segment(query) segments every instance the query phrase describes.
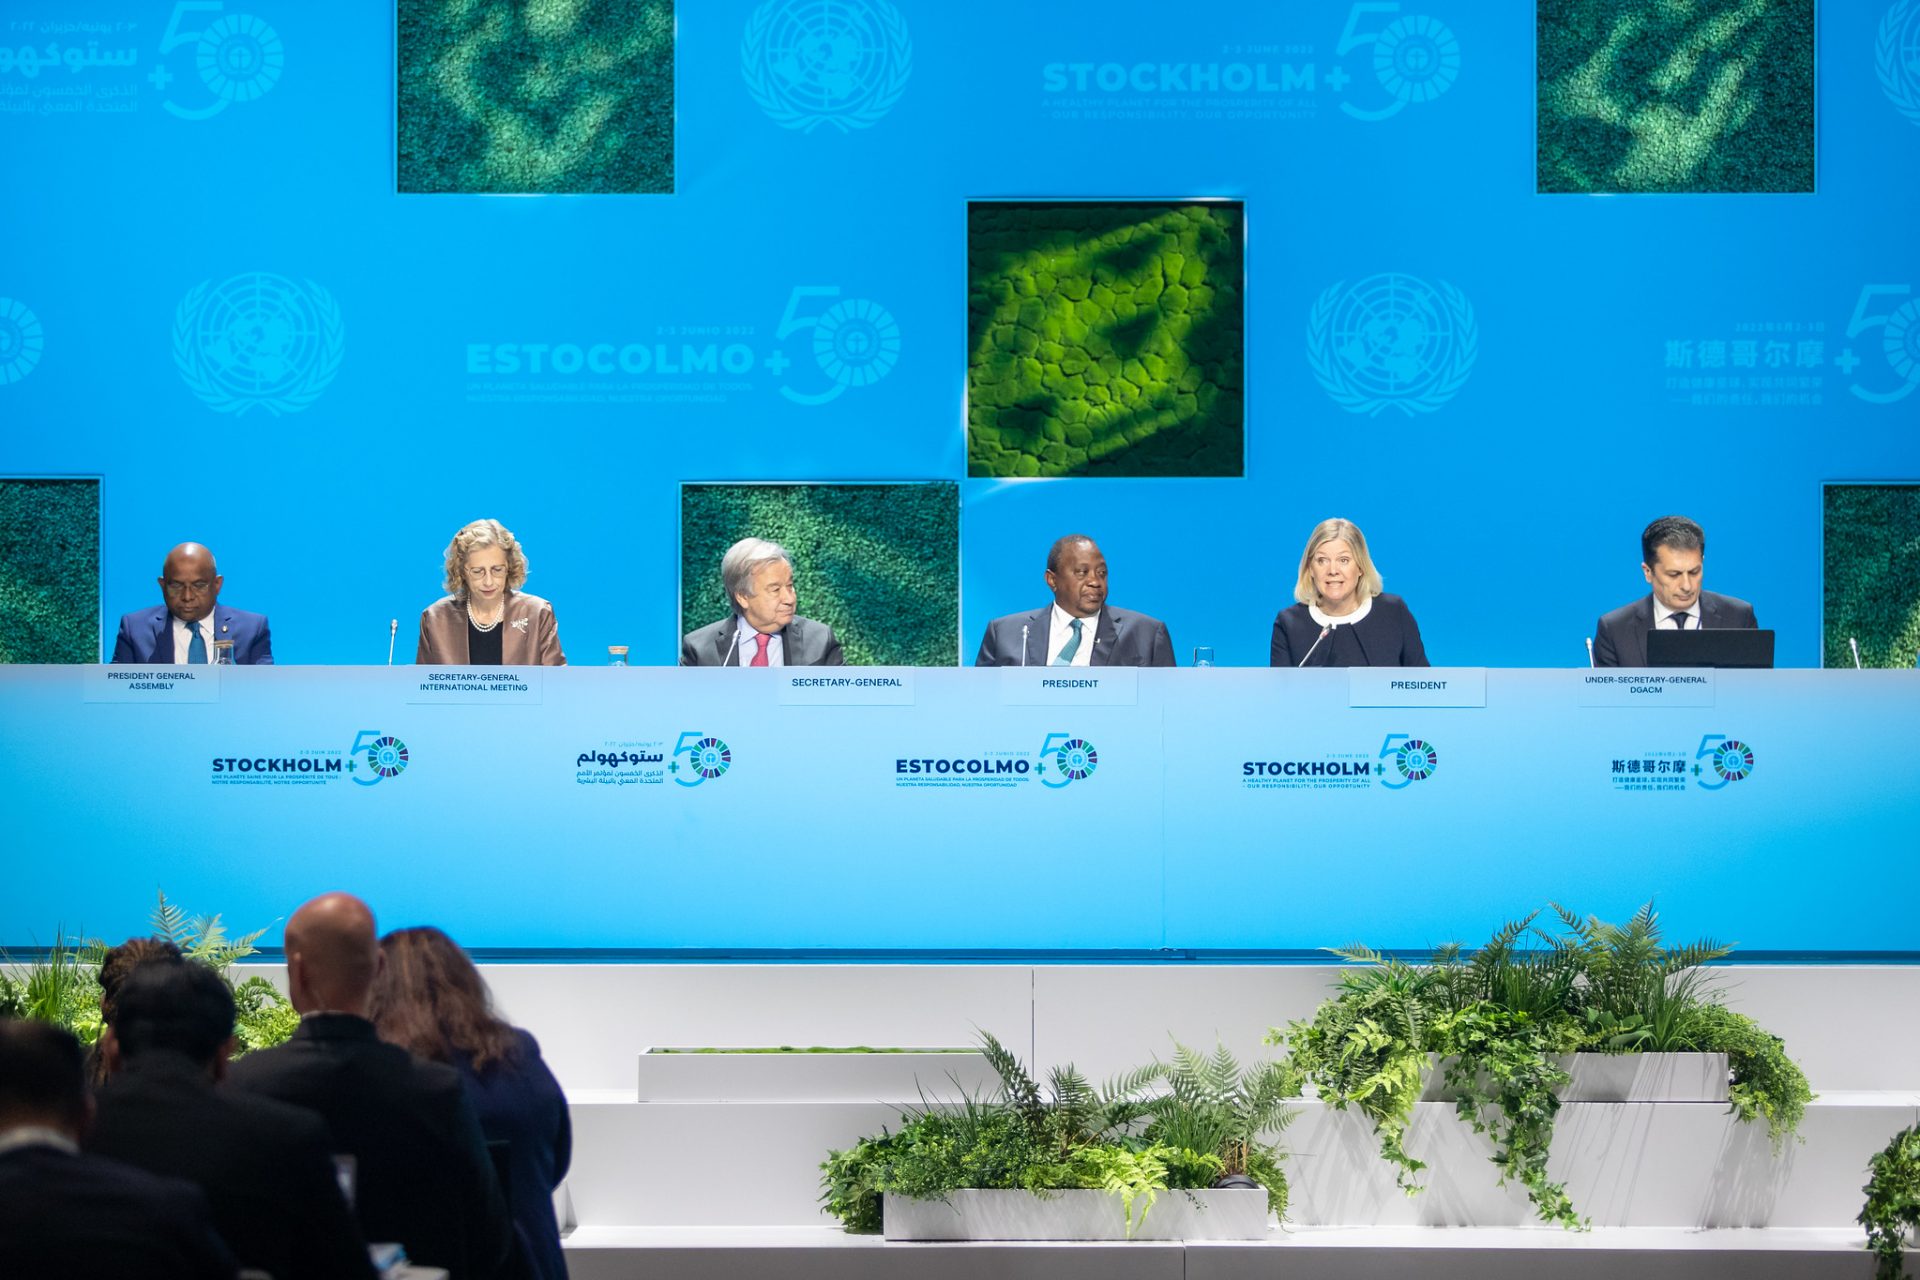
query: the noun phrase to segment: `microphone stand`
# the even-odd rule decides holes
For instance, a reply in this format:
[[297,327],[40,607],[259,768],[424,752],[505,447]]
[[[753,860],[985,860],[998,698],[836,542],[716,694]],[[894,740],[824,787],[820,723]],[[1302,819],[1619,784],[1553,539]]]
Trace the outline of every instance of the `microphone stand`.
[[1030,624],[1023,624],[1022,629],[1022,646],[1021,661],[1020,665],[1024,668],[1027,664],[1027,647],[1030,628]]
[[390,621],[389,651],[387,657],[387,664],[390,668],[393,664],[393,659],[395,643],[397,636],[397,618]]
[[1320,634],[1298,664],[1296,664],[1297,668],[1303,668],[1308,660],[1317,649],[1319,644],[1325,640],[1333,629],[1333,624],[1326,624]]

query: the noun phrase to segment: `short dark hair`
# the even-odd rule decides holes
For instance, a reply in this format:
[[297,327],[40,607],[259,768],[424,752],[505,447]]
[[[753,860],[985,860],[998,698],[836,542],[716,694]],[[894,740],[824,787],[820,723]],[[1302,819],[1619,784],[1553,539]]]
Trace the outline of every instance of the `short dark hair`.
[[1674,515],[1660,517],[1648,525],[1642,535],[1643,564],[1651,565],[1655,564],[1657,548],[1666,547],[1679,551],[1696,551],[1704,555],[1705,537],[1702,527],[1686,517]]
[[83,1054],[78,1040],[68,1031],[52,1023],[23,1019],[0,1019],[0,1118],[35,1119],[57,1119],[78,1130],[86,1121],[87,1109]]
[[101,1009],[105,1021],[112,1022],[114,1002],[122,985],[135,969],[142,965],[157,961],[177,961],[183,956],[179,946],[170,940],[158,937],[134,937],[106,951],[102,957],[97,979],[101,988]]
[[1093,544],[1093,539],[1086,535],[1075,533],[1057,539],[1050,548],[1047,560],[1047,571],[1059,572],[1061,558],[1071,546],[1082,542]]
[[205,965],[191,960],[155,961],[140,966],[124,981],[118,996],[111,1025],[124,1056],[131,1061],[149,1050],[169,1050],[183,1054],[199,1064],[211,1063],[233,1031],[236,1005],[225,981]]

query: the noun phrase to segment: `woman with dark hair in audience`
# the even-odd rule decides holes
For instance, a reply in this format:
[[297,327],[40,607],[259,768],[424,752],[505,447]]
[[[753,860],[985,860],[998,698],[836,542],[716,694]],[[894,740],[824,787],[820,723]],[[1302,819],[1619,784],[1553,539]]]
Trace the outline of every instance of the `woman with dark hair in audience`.
[[[116,996],[129,975],[142,964],[157,961],[179,961],[183,953],[175,943],[159,937],[135,937],[107,950],[102,956],[97,978],[101,991],[100,1004],[103,1026],[114,1021]],[[86,1068],[89,1083],[97,1088],[108,1080],[105,1061],[99,1045],[95,1044],[87,1050]]]
[[386,964],[374,987],[370,1015],[382,1039],[428,1059],[450,1064],[461,1073],[503,1177],[503,1189],[533,1275],[540,1280],[564,1280],[567,1275],[551,1193],[568,1172],[572,1133],[566,1102],[532,1035],[507,1023],[493,1011],[489,990],[469,956],[443,931],[428,926],[390,931],[380,942]]

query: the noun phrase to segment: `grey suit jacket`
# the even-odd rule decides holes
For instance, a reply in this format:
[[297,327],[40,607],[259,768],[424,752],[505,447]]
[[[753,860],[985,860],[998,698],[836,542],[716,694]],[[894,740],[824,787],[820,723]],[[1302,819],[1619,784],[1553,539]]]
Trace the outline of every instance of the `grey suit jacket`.
[[[1098,617],[1090,666],[1172,667],[1177,664],[1168,629],[1162,621],[1133,611],[1103,607]],[[1051,604],[1033,612],[1004,616],[990,621],[975,660],[975,666],[1045,666],[1047,661]]]
[[[846,664],[842,649],[830,625],[796,615],[782,632],[783,664],[787,666],[835,666]],[[680,661],[681,666],[742,666],[751,654],[742,654],[735,640],[738,616],[730,613],[726,618],[683,636]]]
[[[1649,595],[1603,615],[1595,626],[1593,664],[1600,667],[1645,667],[1647,663],[1647,636],[1654,626],[1653,597]],[[1701,629],[1750,629],[1758,627],[1755,612],[1749,602],[1702,590],[1701,595]]]

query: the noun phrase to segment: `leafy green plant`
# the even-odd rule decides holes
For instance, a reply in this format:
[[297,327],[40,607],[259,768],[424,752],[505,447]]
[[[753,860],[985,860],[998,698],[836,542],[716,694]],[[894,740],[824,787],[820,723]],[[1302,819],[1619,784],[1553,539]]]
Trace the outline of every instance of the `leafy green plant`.
[[1867,1199],[1857,1219],[1866,1229],[1869,1246],[1877,1256],[1876,1280],[1899,1280],[1904,1273],[1904,1257],[1907,1234],[1920,1226],[1920,1126],[1912,1126],[1897,1133],[1885,1148],[1869,1159],[1869,1182],[1863,1189]]
[[[1209,1057],[1176,1042],[1172,1060],[1140,1070],[1117,1087],[1124,1096],[1137,1097],[1149,1121],[1141,1137],[1161,1151],[1172,1188],[1207,1188],[1223,1177],[1245,1176],[1267,1190],[1270,1212],[1283,1219],[1289,1194],[1277,1147],[1263,1139],[1281,1132],[1296,1116],[1286,1103],[1301,1093],[1302,1077],[1292,1064],[1260,1061],[1243,1067],[1223,1044]],[[1162,1090],[1147,1094],[1156,1084]]]
[[1546,1171],[1555,1118],[1561,1104],[1559,1095],[1571,1078],[1555,1059],[1568,1046],[1568,1023],[1564,1020],[1539,1020],[1532,1013],[1507,1011],[1485,1001],[1436,1019],[1432,1042],[1447,1063],[1445,1079],[1456,1092],[1456,1114],[1476,1131],[1492,1137],[1501,1184],[1513,1179],[1523,1185],[1541,1220],[1576,1229],[1584,1227],[1563,1186],[1548,1179]]
[[1693,1048],[1703,1052],[1723,1052],[1728,1055],[1732,1078],[1730,1097],[1732,1110],[1746,1123],[1764,1119],[1776,1156],[1782,1149],[1787,1139],[1796,1133],[1808,1103],[1815,1097],[1802,1070],[1786,1054],[1783,1039],[1766,1031],[1747,1016],[1716,1005],[1706,1005],[1700,1010],[1693,1033]]

